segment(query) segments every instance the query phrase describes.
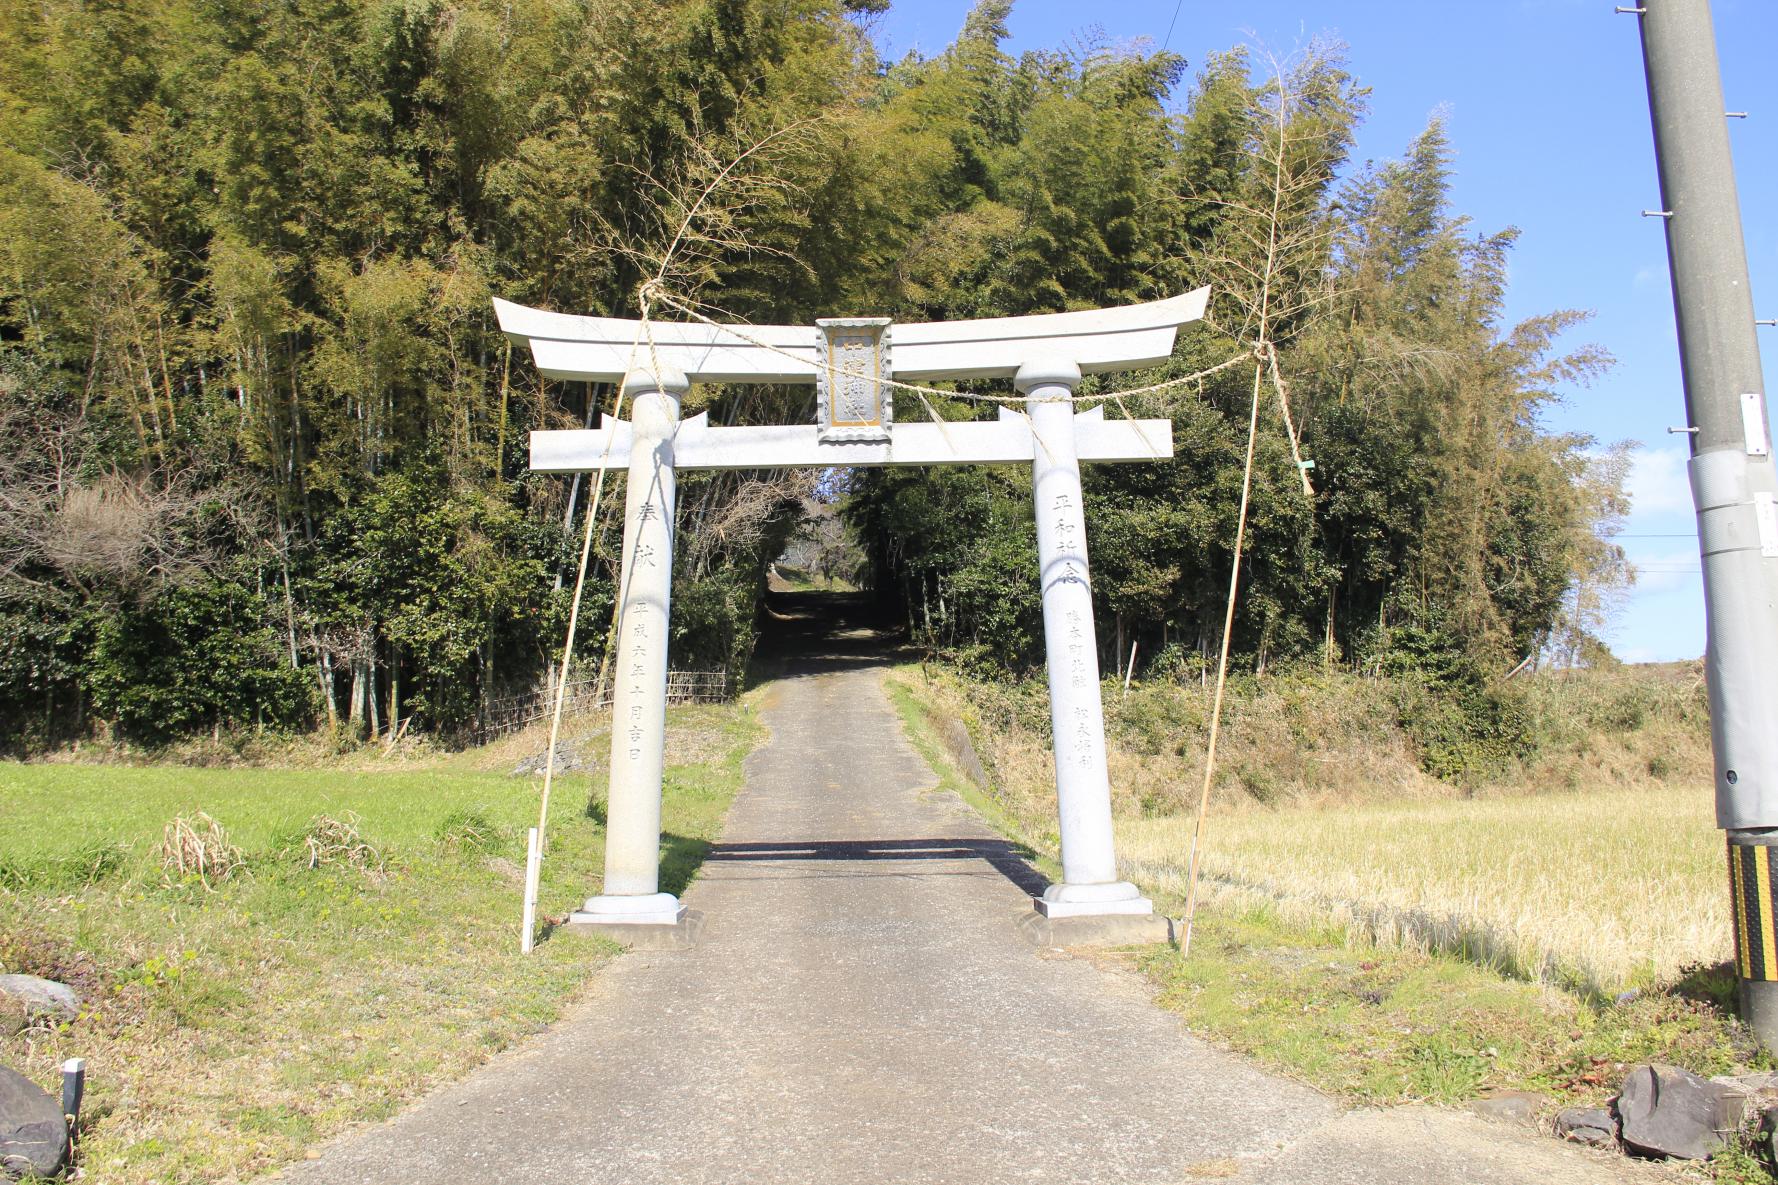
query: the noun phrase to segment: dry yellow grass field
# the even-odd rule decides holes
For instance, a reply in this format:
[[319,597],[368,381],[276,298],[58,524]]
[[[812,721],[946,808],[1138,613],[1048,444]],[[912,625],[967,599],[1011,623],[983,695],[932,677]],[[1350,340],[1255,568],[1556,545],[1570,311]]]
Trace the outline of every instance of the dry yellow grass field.
[[[1212,894],[1261,895],[1289,913],[1347,921],[1383,940],[1463,950],[1515,973],[1606,993],[1667,980],[1688,964],[1720,962],[1731,957],[1723,839],[1715,828],[1708,788],[1650,785],[1601,791],[1311,807],[1214,816],[1208,821],[1202,867]],[[1119,819],[1119,852],[1129,875],[1162,894],[1183,895],[1192,826],[1189,816]]]
[[[1536,750],[1489,782],[1458,788],[1419,769],[1383,682],[1334,673],[1247,682],[1230,701],[1203,862],[1212,898],[1269,902],[1295,921],[1344,923],[1375,940],[1460,953],[1513,974],[1600,995],[1670,981],[1686,966],[1731,958],[1723,842],[1711,814],[1708,724],[1698,672],[1679,666],[1544,675],[1522,687],[1524,709],[1535,723]],[[1176,904],[1183,895],[1209,705],[1201,688],[1158,681],[1107,697],[1107,727],[1120,856],[1127,875]],[[1053,856],[1057,845],[1045,704],[1040,683],[986,685],[909,671],[905,675],[929,710],[966,719],[991,782],[988,792],[1029,843]]]

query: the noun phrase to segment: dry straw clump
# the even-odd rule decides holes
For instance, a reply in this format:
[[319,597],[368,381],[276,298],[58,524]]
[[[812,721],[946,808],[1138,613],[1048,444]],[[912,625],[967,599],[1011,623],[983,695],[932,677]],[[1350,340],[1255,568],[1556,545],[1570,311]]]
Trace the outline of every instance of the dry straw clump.
[[303,848],[307,868],[317,869],[326,865],[341,864],[371,875],[381,874],[385,863],[380,852],[361,838],[359,827],[361,820],[357,813],[349,811],[341,818],[319,815],[312,819],[304,835]]
[[216,819],[201,811],[191,816],[178,815],[164,827],[162,847],[162,864],[169,880],[195,878],[207,889],[213,890],[215,882],[225,881],[245,865],[241,850],[229,842],[225,829]]

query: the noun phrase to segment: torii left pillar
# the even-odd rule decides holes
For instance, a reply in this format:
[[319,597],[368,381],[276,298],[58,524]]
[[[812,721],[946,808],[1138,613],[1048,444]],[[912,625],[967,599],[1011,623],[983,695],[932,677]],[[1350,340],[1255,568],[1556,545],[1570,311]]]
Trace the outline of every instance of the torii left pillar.
[[629,451],[622,571],[614,649],[614,691],[603,891],[569,917],[570,924],[600,928],[662,927],[670,933],[684,928],[687,912],[674,895],[660,891],[659,876],[666,695],[676,482],[673,452],[682,399],[690,386],[684,373],[662,366],[659,375],[638,370],[625,377],[624,392],[632,407],[633,438]]

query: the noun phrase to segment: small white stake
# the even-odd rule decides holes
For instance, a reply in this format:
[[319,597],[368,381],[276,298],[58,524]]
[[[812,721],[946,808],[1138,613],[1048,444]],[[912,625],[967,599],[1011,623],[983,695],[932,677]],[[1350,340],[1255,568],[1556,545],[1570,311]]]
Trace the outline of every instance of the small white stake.
[[533,950],[535,943],[534,933],[535,929],[536,907],[540,882],[541,851],[540,832],[536,826],[528,830],[527,859],[523,906],[523,930],[521,946],[522,953],[530,954]]
[[1123,682],[1122,693],[1126,698],[1133,675],[1133,669],[1137,646],[1137,642],[1132,640],[1128,665]]
[[61,1068],[62,1080],[62,1109],[71,1141],[74,1136],[80,1115],[85,1088],[87,1059],[76,1057],[65,1060]]

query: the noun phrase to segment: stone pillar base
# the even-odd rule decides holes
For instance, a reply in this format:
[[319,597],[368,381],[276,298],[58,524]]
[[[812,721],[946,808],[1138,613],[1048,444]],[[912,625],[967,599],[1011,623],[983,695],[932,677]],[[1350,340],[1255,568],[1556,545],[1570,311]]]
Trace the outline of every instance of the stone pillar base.
[[1172,919],[1156,914],[1110,914],[1063,916],[1048,916],[1035,910],[1022,916],[1017,929],[1036,947],[1108,947],[1145,945],[1172,941],[1176,937]]
[[1131,915],[1144,916],[1153,914],[1152,901],[1142,896],[1137,888],[1128,881],[1096,884],[1060,884],[1050,886],[1042,896],[1033,899],[1036,910],[1045,917],[1054,918],[1114,915]]
[[600,895],[588,899],[580,910],[570,915],[569,924],[656,925],[675,925],[684,917],[686,910],[674,895],[666,893],[639,895]]
[[595,935],[609,939],[631,949],[648,950],[674,950],[689,949],[697,944],[704,926],[704,913],[679,907],[673,920],[664,922],[615,921],[606,916],[581,911],[571,915],[563,929],[572,933]]

